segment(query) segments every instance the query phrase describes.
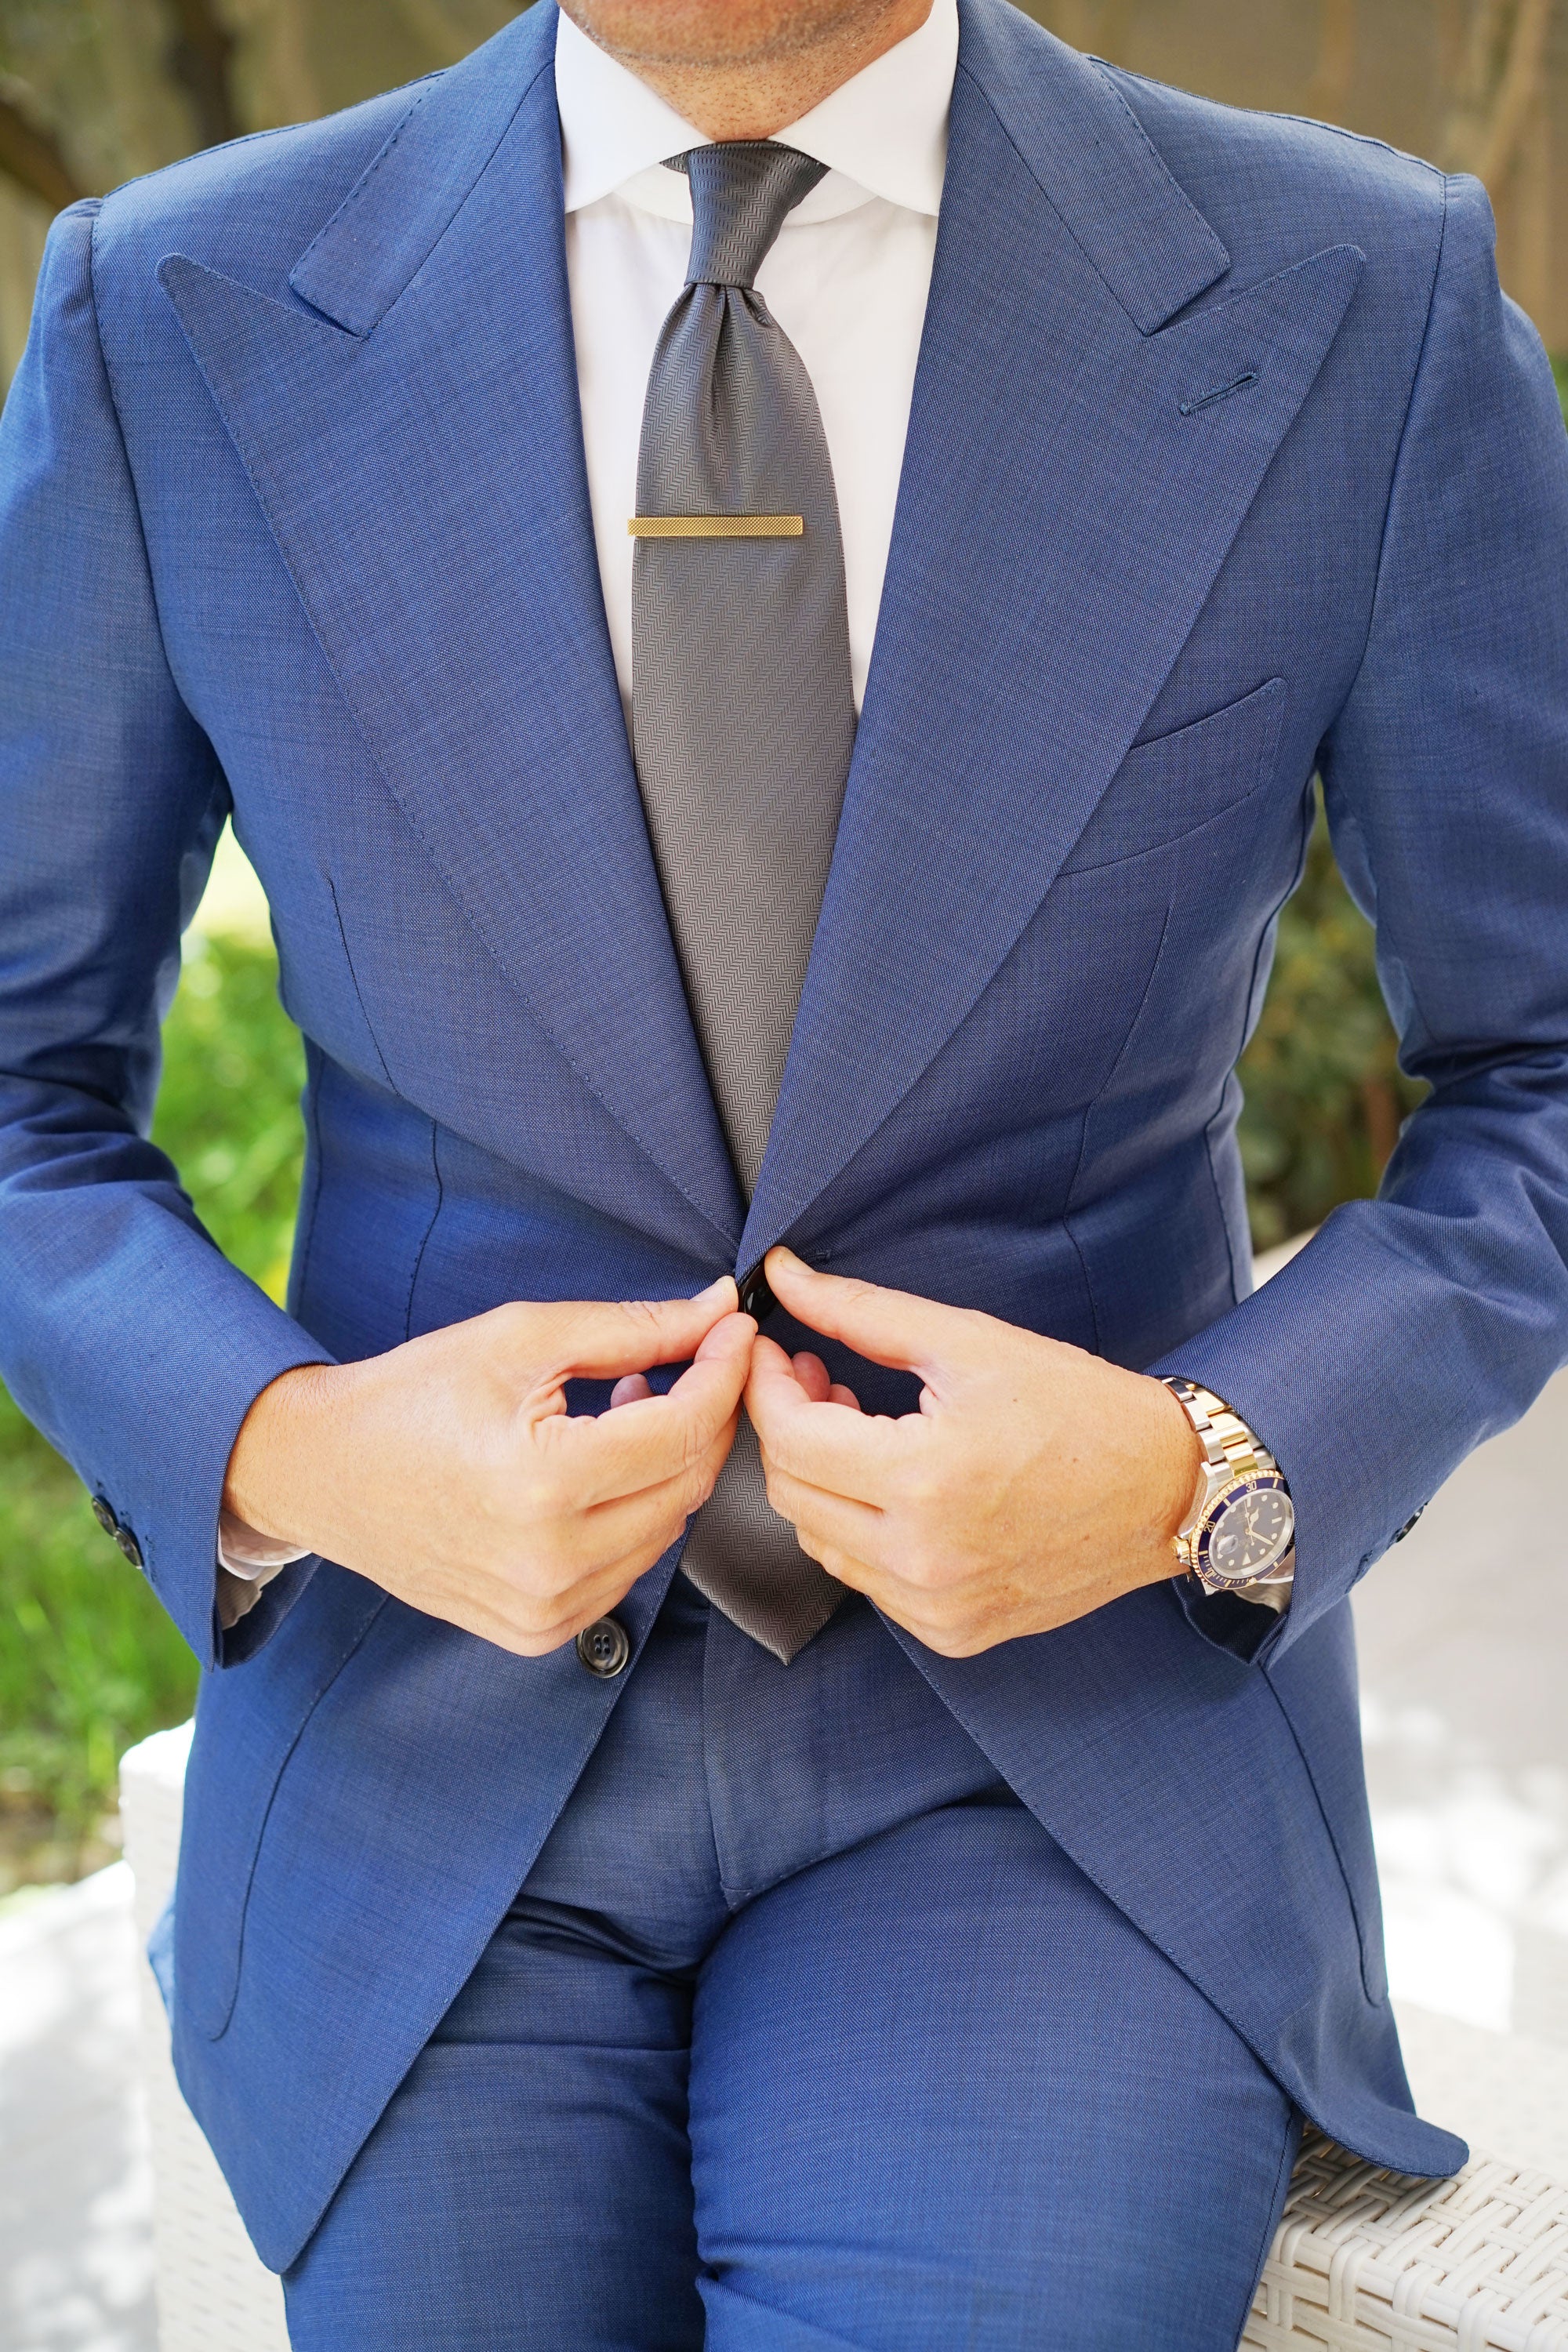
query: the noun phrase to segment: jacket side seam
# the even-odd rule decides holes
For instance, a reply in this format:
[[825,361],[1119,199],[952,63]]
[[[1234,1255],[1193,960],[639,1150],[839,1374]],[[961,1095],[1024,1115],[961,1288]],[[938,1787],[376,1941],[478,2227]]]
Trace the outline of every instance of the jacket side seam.
[[387,1064],[360,985],[352,950],[349,944],[334,879],[329,874],[327,880],[340,940],[354,995],[373,1049],[388,1088],[395,1095],[403,1098]]
[[415,1256],[409,1277],[404,1320],[404,1334],[405,1341],[413,1337],[414,1301],[426,1253],[441,1215],[444,1201],[444,1184],[440,1167],[438,1144],[439,1129],[437,1122],[432,1118],[429,1123],[431,1160],[435,1187],[435,1202]]

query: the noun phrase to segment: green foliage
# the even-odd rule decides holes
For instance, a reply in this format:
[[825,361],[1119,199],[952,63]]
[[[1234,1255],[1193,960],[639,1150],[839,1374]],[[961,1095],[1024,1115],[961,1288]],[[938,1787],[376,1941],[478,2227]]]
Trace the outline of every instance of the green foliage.
[[1321,808],[1302,884],[1281,915],[1273,976],[1258,1027],[1238,1069],[1247,1097],[1239,1131],[1255,1243],[1263,1249],[1318,1223],[1339,1201],[1373,1193],[1403,1119],[1426,1091],[1398,1071],[1394,1034],[1376,982],[1373,929],[1355,908],[1337,872]]
[[278,1299],[283,1297],[299,1190],[303,1138],[298,1105],[305,1074],[300,1037],[277,1000],[277,962],[270,945],[193,934],[188,937],[181,986],[165,1034],[165,1063],[153,1134],[176,1164],[205,1227],[230,1259]]
[[[92,1832],[112,1796],[117,1757],[130,1742],[189,1713],[196,1673],[189,1652],[139,1574],[125,1564],[93,1520],[80,1483],[0,1390],[0,1892],[19,1877],[71,1875],[106,1857]],[[154,1136],[174,1159],[207,1228],[228,1255],[277,1297],[282,1294],[303,1141],[297,1104],[303,1076],[300,1039],[276,1000],[276,965],[269,948],[193,935],[166,1036],[166,1068]]]

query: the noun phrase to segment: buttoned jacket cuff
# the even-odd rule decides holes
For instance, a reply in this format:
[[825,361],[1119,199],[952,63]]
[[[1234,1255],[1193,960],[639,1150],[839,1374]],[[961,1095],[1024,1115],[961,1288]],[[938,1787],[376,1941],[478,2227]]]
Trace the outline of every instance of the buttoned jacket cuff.
[[1181,1375],[1221,1396],[1273,1455],[1290,1489],[1296,1517],[1296,1564],[1289,1608],[1275,1618],[1243,1601],[1246,1618],[1199,1591],[1177,1587],[1184,1612],[1204,1637],[1259,1664],[1272,1663],[1323,1614],[1339,1605],[1405,1528],[1466,1450],[1466,1434],[1445,1425],[1437,1410],[1441,1384],[1427,1381],[1428,1413],[1418,1417],[1401,1395],[1402,1368],[1415,1355],[1429,1307],[1419,1278],[1384,1241],[1392,1218],[1384,1203],[1365,1202],[1337,1210],[1312,1241],[1261,1289],[1148,1368],[1154,1376]]
[[100,1382],[59,1381],[75,1426],[50,1429],[118,1529],[205,1669],[231,1665],[256,1653],[303,1591],[317,1563],[310,1556],[281,1568],[249,1596],[254,1604],[242,1613],[224,1606],[219,1531],[223,1491],[235,1437],[256,1399],[277,1377],[304,1365],[335,1360],[305,1329],[221,1257],[206,1239],[166,1218],[163,1243],[168,1287],[142,1295],[144,1318],[154,1327],[134,1393],[105,1398]]

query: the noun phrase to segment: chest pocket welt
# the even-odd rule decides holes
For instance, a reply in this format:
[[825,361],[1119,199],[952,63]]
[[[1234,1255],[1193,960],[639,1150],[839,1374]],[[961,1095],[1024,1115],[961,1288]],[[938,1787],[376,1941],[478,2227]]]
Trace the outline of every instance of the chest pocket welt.
[[1175,731],[1133,746],[1101,799],[1061,870],[1065,873],[1124,862],[1176,840],[1250,797],[1270,776],[1287,699],[1285,681],[1277,677],[1212,715]]

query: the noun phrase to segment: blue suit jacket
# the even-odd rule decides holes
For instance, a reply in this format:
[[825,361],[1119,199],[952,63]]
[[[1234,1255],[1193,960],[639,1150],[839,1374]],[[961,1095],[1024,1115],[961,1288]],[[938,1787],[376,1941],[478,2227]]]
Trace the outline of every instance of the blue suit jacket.
[[[1485,195],[1380,146],[1301,122],[1244,116],[1083,60],[996,0],[965,0],[945,200],[880,626],[832,873],[766,1162],[749,1211],[737,1192],[684,1004],[629,761],[594,563],[564,277],[552,7],[542,0],[462,66],[329,121],[242,141],[61,216],[0,444],[0,1273],[5,1380],[139,1539],[151,1580],[206,1664],[188,1796],[176,1954],[178,2064],[267,2260],[287,2263],[510,1900],[616,1701],[566,1653],[521,1660],[408,1610],[334,1565],[302,1563],[226,1639],[214,1623],[215,1525],[226,1454],[249,1401],[286,1366],[376,1350],[510,1297],[674,1294],[788,1239],[807,1257],[1209,1382],[1253,1423],[1289,1470],[1301,1524],[1294,1603],[1259,1645],[1255,1612],[1144,1590],[1068,1629],[954,1662],[904,1646],[1055,1838],[1226,2015],[1312,2119],[1380,2163],[1450,2170],[1460,2145],[1412,2116],[1386,1994],[1356,1722],[1349,1591],[1467,1450],[1519,1414],[1564,1354],[1568,1043],[1568,452],[1549,369],[1529,324],[1498,295]],[[1407,1067],[1432,1082],[1375,1202],[1346,1207],[1267,1292],[1252,1297],[1232,1072],[1266,982],[1277,912],[1299,876],[1319,765],[1346,876],[1370,913]],[[309,1043],[308,1168],[289,1314],[222,1260],[146,1133],[179,931],[229,810],[273,905],[287,1003]],[[673,1568],[671,1554],[625,1604],[640,1641]],[[857,1367],[872,1402],[904,1407],[909,1382]]]

